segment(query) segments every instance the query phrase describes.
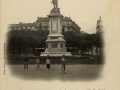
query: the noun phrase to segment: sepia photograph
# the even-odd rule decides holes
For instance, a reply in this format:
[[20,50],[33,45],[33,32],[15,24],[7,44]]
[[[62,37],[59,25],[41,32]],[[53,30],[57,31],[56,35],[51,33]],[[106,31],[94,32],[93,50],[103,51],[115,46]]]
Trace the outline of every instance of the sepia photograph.
[[119,90],[118,86],[120,85],[120,78],[117,78],[120,74],[118,71],[120,70],[119,65],[119,61],[120,47],[119,49],[120,41],[119,37],[118,37],[120,33],[119,28],[120,30],[119,24],[120,19],[118,16],[120,15],[119,6],[119,0],[114,1],[112,0],[108,0],[104,1],[94,0],[89,1],[87,0],[74,0],[76,1],[68,0],[10,0],[12,1],[5,0],[1,0],[1,33],[1,46],[3,50],[1,53],[2,58],[1,63],[1,73],[2,71],[1,80],[2,84],[1,90],[8,90],[9,86],[10,90],[49,90],[110,90]]
[[[104,48],[103,41],[104,43],[103,36],[103,32],[102,17],[98,15],[98,19],[95,20],[96,24],[94,25],[93,32],[88,32],[83,30],[82,27],[77,24],[68,13],[68,17],[61,13],[58,0],[52,0],[52,2],[48,4],[53,4],[53,6],[49,12],[48,11],[49,14],[44,17],[37,17],[37,20],[33,21],[33,23],[29,22],[30,23],[25,23],[20,21],[20,23],[10,24],[9,25],[7,33],[6,42],[6,58],[7,58],[6,62],[10,69],[13,75],[17,76],[19,75],[20,76],[15,78],[27,79],[31,79],[33,78],[39,80],[37,79],[50,80],[56,79],[65,80],[92,80],[96,79],[100,76],[102,67],[105,61],[104,60]],[[65,76],[68,78],[63,79],[64,77]],[[63,77],[63,74],[67,74],[65,75]]]

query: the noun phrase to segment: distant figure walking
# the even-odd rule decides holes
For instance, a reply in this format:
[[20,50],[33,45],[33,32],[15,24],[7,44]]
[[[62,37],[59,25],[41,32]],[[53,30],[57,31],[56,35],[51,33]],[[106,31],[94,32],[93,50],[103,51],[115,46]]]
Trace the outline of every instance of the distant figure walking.
[[39,58],[37,59],[36,60],[36,65],[37,63],[36,70],[39,69],[40,62]]
[[65,72],[66,64],[66,60],[64,54],[61,59],[61,63],[62,65],[61,69],[61,73],[66,74]]
[[24,61],[24,69],[28,70],[28,57],[25,56]]
[[46,64],[47,70],[51,70],[50,67],[51,61],[49,57],[49,55],[48,55],[46,60]]

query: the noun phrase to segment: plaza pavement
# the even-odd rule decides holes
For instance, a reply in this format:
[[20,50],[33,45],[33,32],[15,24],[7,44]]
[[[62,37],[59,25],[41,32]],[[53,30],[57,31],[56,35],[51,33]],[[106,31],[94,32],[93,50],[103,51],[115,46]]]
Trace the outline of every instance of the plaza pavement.
[[99,65],[86,65],[83,64],[79,65],[67,65],[66,68],[66,74],[61,74],[61,65],[51,65],[51,70],[49,71],[46,70],[46,65],[40,65],[40,70],[37,70],[35,69],[36,65],[29,65],[29,70],[25,70],[23,69],[23,65],[8,65],[11,75],[12,75],[16,78],[22,79],[25,80],[46,80],[50,81],[54,80],[67,81],[77,81],[81,80],[86,81],[92,81],[97,79],[101,77],[102,75],[103,65],[97,64]]

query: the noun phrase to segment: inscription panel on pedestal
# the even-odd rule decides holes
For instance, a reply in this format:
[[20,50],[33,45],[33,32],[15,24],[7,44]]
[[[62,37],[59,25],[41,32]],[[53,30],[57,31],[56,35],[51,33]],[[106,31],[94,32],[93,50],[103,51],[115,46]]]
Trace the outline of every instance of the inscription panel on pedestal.
[[52,20],[52,24],[51,22],[52,28],[52,33],[58,33],[58,25],[57,20]]
[[52,48],[57,48],[58,47],[58,43],[52,43]]

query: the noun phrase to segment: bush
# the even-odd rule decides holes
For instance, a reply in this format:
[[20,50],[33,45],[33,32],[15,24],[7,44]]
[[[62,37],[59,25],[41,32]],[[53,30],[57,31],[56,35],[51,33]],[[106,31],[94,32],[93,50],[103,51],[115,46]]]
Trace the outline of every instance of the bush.
[[[87,56],[81,57],[70,56],[66,56],[67,62],[67,64],[102,64],[103,63],[101,58],[98,58],[98,60],[95,56],[92,58],[89,56],[88,58]],[[14,64],[12,65],[17,64],[23,64],[24,57],[23,57],[19,55],[7,55],[7,64]],[[28,57],[29,61],[28,59],[30,65],[31,64],[35,64],[36,63],[36,59],[39,58],[40,59],[40,63],[43,64],[47,63],[45,62],[46,58],[46,57],[37,56],[35,57]],[[50,57],[52,64],[61,64],[61,57]]]

